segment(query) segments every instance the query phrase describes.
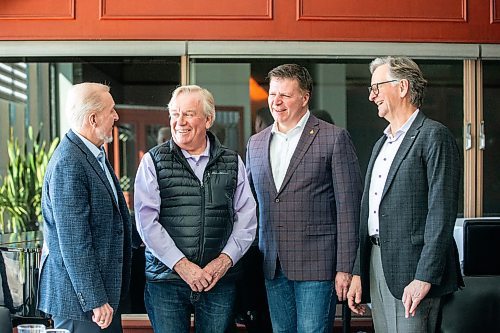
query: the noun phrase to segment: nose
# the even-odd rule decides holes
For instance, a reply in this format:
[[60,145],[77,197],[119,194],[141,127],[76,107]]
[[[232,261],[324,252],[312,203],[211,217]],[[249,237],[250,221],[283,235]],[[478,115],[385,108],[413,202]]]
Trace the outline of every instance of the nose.
[[115,122],[119,120],[119,116],[117,112],[116,111],[115,109],[114,114],[114,120]]
[[177,123],[178,123],[182,124],[185,123],[186,118],[184,114],[180,113],[177,118]]
[[373,102],[377,95],[375,94],[373,90],[371,90],[369,94],[369,101]]
[[274,98],[274,104],[281,104],[283,100],[282,96],[280,94],[276,94]]

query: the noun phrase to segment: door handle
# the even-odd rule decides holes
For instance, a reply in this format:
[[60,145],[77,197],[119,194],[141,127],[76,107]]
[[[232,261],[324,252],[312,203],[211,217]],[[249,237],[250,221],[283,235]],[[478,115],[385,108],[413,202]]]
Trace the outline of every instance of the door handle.
[[479,149],[484,150],[485,150],[485,134],[484,125],[484,121],[481,121],[479,136]]
[[466,150],[470,150],[472,147],[472,142],[471,127],[471,123],[467,123],[466,125],[465,132],[465,148]]

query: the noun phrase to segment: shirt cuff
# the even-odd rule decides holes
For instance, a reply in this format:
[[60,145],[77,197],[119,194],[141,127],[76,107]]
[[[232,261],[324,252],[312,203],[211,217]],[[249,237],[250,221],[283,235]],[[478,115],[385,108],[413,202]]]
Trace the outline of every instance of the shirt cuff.
[[173,248],[168,250],[163,258],[159,258],[166,266],[173,270],[175,265],[179,261],[186,256],[176,247]]
[[239,260],[240,260],[242,256],[241,252],[235,243],[229,241],[226,245],[222,251],[222,253],[223,253],[229,256],[232,261],[234,267]]

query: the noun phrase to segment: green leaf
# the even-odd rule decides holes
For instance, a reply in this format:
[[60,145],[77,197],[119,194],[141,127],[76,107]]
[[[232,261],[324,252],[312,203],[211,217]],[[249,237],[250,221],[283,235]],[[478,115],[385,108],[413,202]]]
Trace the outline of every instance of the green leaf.
[[38,229],[39,225],[42,221],[41,210],[41,198],[44,176],[47,166],[52,155],[59,142],[58,137],[51,141],[49,146],[42,138],[40,130],[34,138],[33,128],[30,126],[27,130],[27,136],[26,141],[22,147],[18,139],[14,137],[12,128],[11,127],[9,140],[7,144],[9,161],[6,175],[0,177],[0,217],[0,232],[18,232]]

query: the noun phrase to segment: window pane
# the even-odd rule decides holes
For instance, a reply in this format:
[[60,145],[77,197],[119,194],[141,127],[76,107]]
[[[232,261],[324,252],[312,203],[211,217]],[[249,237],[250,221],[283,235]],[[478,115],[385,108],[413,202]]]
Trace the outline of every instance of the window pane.
[[[313,91],[309,106],[314,113],[320,110],[326,111],[337,125],[348,129],[356,147],[362,172],[365,173],[374,143],[378,140],[388,123],[377,116],[377,107],[368,98],[367,88],[370,82],[369,60],[287,59],[193,59],[191,66],[192,81],[205,87],[213,93],[217,105],[243,106],[244,138],[245,143],[254,130],[255,115],[260,108],[267,106],[268,82],[266,78],[268,71],[283,63],[297,63],[307,68],[313,77],[314,83]],[[463,65],[462,61],[417,61],[429,83],[422,110],[429,117],[445,124],[454,135],[461,150],[463,138]],[[461,190],[459,216],[463,216],[463,190]]]
[[500,172],[497,170],[500,163],[500,99],[500,61],[489,61],[484,63],[483,70],[483,86],[484,100],[483,109],[485,133],[485,148],[483,158],[483,182],[484,190],[483,201],[484,199],[483,210],[484,216],[500,216]]

